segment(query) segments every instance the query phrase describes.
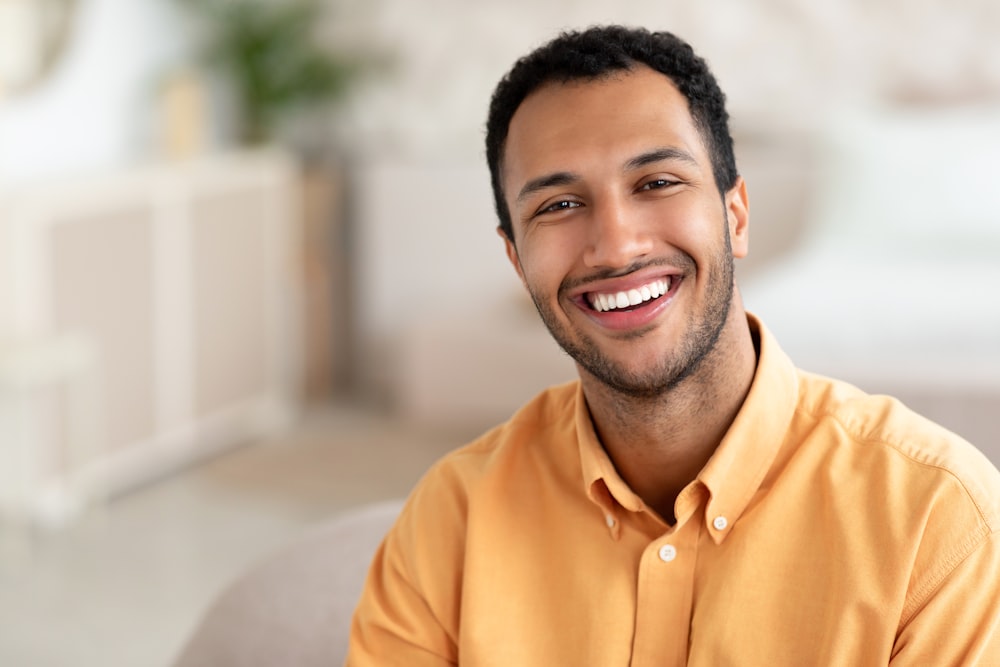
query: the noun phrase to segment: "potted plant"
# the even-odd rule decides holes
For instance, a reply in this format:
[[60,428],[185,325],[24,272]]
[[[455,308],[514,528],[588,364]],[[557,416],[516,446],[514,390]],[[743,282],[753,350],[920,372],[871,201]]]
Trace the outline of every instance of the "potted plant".
[[361,67],[357,61],[324,48],[317,37],[316,28],[322,17],[322,8],[317,0],[177,0],[199,18],[203,31],[202,56],[206,64],[226,81],[236,107],[236,135],[240,143],[254,145],[273,139],[278,126],[287,116],[333,102],[342,96]]

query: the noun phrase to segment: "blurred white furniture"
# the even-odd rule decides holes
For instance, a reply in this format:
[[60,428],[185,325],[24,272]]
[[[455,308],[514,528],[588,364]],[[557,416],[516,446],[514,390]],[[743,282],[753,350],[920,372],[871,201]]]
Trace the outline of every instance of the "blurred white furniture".
[[1000,289],[1000,212],[993,204],[1000,181],[1000,107],[857,111],[839,118],[822,137],[815,198],[802,242],[789,255],[742,283],[746,306],[761,316],[800,367],[853,381],[867,390],[896,394],[970,439],[1000,464]]
[[[0,486],[0,508],[30,508],[41,520],[56,521],[78,510],[78,502],[57,484],[37,483],[47,477],[45,471],[55,463],[45,458],[60,455],[61,463],[70,466],[97,451],[103,429],[100,420],[103,414],[96,351],[90,339],[69,334],[46,340],[37,340],[17,344],[10,342],[0,345],[0,440],[3,444],[4,460],[3,482]],[[60,391],[64,396],[65,424],[58,425],[38,412],[40,395],[51,390]],[[65,448],[64,452],[45,452],[32,445],[51,435],[53,426],[62,426]]]
[[346,655],[351,616],[357,603],[372,556],[400,510],[403,502],[394,500],[354,509],[311,533],[242,575],[222,592],[208,609],[176,660],[173,667],[271,667],[282,665],[301,667],[325,667],[342,664]]
[[[0,387],[0,438],[0,488],[19,491],[0,494],[0,514],[47,519],[56,505],[66,511],[91,499],[117,493],[191,460],[282,427],[295,412],[300,371],[297,353],[299,188],[297,167],[284,153],[260,152],[148,167],[114,175],[51,183],[0,193]],[[79,382],[90,382],[92,401],[80,397]]]

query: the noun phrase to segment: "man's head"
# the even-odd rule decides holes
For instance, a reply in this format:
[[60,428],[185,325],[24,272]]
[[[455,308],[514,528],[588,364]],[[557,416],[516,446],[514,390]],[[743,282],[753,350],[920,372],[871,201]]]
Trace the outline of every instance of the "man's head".
[[581,32],[567,32],[518,61],[497,86],[491,102],[487,124],[487,157],[500,227],[510,240],[514,240],[510,211],[506,202],[503,179],[504,152],[511,119],[526,97],[548,83],[595,80],[633,69],[637,65],[645,65],[669,78],[684,97],[710,156],[716,185],[721,194],[727,191],[736,183],[737,173],[724,96],[707,65],[686,42],[667,32],[655,32],[618,26],[592,28]]
[[748,214],[745,186],[735,172],[722,95],[703,62],[674,37],[607,27],[564,36],[519,62],[498,88],[491,110],[488,148],[507,255],[556,341],[577,363],[582,379],[637,398],[661,396],[692,376],[705,380],[726,375],[727,333],[747,326],[741,308],[734,308],[733,259],[747,252]]

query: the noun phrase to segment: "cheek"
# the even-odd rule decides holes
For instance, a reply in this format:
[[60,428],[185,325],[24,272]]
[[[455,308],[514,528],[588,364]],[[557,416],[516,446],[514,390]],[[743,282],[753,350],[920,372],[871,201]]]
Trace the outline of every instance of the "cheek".
[[716,247],[724,243],[724,236],[729,232],[724,210],[719,207],[703,203],[673,208],[668,215],[663,215],[660,227],[660,238],[688,254],[695,256],[709,252],[714,254]]
[[520,249],[520,260],[525,279],[534,289],[555,290],[566,276],[570,274],[578,256],[578,250],[572,237],[554,233],[538,233],[524,243]]
[[554,270],[552,262],[538,261],[542,258],[535,258],[527,259],[522,256],[522,268],[525,282],[529,290],[537,296],[546,296],[557,291],[561,279]]

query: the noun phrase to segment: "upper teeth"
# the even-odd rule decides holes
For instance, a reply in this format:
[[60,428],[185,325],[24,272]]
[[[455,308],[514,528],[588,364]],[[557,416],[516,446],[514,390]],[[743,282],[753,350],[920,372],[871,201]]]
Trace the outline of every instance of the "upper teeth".
[[589,299],[593,308],[600,312],[637,305],[641,303],[661,296],[670,290],[670,277],[655,280],[638,288],[620,292],[607,294],[591,293]]

